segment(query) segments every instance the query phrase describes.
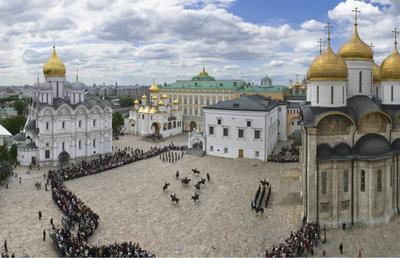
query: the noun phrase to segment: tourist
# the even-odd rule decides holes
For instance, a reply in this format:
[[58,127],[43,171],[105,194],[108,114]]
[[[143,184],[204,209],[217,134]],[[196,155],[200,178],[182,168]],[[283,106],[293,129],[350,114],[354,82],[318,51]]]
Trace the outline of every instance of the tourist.
[[298,162],[299,160],[299,148],[293,144],[289,145],[291,146],[286,145],[281,147],[280,151],[277,153],[273,154],[268,157],[268,161],[277,162]]
[[38,215],[40,221],[42,217],[42,212],[39,210]]
[[4,249],[7,254],[8,250],[7,241],[5,238],[4,242],[3,247],[4,245]]
[[45,241],[46,237],[46,232],[47,231],[43,230],[43,241]]
[[343,254],[343,245],[341,242],[339,246],[340,254]]
[[210,181],[210,177],[209,173],[206,174],[207,180],[209,183]]

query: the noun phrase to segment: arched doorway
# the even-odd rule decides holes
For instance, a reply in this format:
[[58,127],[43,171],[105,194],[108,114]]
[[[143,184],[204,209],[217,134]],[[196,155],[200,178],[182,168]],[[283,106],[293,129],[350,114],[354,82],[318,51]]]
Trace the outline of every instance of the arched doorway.
[[160,125],[158,123],[154,122],[151,127],[151,128],[153,132],[153,133],[158,134],[160,134]]
[[197,129],[197,125],[196,122],[192,121],[190,123],[190,132],[195,131],[193,130]]
[[70,157],[69,153],[64,150],[65,151],[63,151],[59,154],[58,159],[59,165],[61,168],[69,163]]

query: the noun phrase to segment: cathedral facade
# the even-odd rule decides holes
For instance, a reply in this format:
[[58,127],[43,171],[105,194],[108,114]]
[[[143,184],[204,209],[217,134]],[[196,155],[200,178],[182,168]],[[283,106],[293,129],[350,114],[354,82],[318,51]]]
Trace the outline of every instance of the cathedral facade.
[[18,160],[21,165],[45,165],[54,166],[58,164],[61,156],[65,159],[73,161],[88,159],[98,155],[112,153],[112,109],[107,104],[100,100],[92,99],[86,95],[82,84],[78,79],[78,74],[75,82],[71,83],[67,81],[65,75],[66,71],[65,66],[58,57],[54,46],[53,49],[53,54],[43,68],[45,82],[41,83],[37,82],[34,86],[33,94],[29,108],[29,115],[23,130],[27,142],[18,146]]
[[183,123],[183,113],[179,107],[179,101],[176,99],[170,103],[170,97],[164,94],[160,94],[158,86],[154,83],[149,89],[150,91],[150,100],[148,100],[146,95],[142,95],[141,101],[135,99],[133,110],[129,111],[129,116],[124,121],[124,132],[141,136],[162,136],[162,138],[167,138],[182,133]]
[[340,48],[337,55],[330,46],[330,34],[328,28],[328,46],[312,63],[307,73],[308,86],[307,97],[307,104],[303,106],[301,111],[302,129],[302,148],[300,158],[302,174],[302,194],[304,210],[304,218],[308,221],[316,221],[329,227],[338,227],[343,225],[364,224],[364,225],[386,223],[395,215],[399,213],[399,200],[400,108],[400,55],[397,49],[397,41],[396,36],[393,52],[378,66],[374,61],[372,48],[362,41],[358,33],[357,16],[352,38]]

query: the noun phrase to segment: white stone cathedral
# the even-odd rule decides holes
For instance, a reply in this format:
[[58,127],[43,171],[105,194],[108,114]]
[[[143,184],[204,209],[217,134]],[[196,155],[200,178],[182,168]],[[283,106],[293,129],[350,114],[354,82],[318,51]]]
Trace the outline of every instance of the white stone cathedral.
[[[340,48],[337,55],[330,46],[330,36],[328,32],[328,46],[311,64],[307,74],[309,86],[307,94],[307,105],[303,106],[301,114],[302,124],[302,139],[303,143],[300,158],[302,174],[302,192],[304,211],[304,218],[308,221],[317,221],[322,225],[334,227],[358,224],[368,225],[388,222],[392,217],[400,212],[400,181],[399,176],[400,160],[400,55],[398,51],[396,36],[392,53],[385,58],[379,67],[374,61],[372,48],[362,41],[358,33],[357,15],[352,38]],[[395,29],[395,36],[399,32]]]
[[66,71],[65,66],[58,57],[54,46],[52,55],[48,61],[43,67],[43,71],[45,79],[44,83],[37,82],[34,86],[33,94],[29,110],[29,115],[23,131],[26,138],[26,143],[18,146],[18,160],[21,165],[40,165],[57,166],[61,152],[64,157],[71,161],[84,160],[103,154],[107,154],[112,152],[112,109],[105,103],[100,100],[93,99],[86,96],[83,85],[78,79],[78,75],[76,75],[76,81],[72,83],[68,82],[65,77]]

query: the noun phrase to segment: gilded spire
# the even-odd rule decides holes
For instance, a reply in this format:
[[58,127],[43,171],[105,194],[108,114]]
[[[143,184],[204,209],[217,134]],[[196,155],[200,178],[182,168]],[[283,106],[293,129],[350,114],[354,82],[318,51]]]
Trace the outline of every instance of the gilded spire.
[[76,82],[80,81],[79,80],[78,73],[78,67],[76,70]]
[[318,42],[319,44],[319,51],[321,55],[322,52],[322,45],[323,41],[321,37]]
[[398,34],[400,33],[398,30],[397,32],[397,27],[395,27],[393,31],[392,31],[394,35],[394,51],[397,52],[398,52],[397,45],[397,34]]
[[327,33],[328,47],[329,48],[331,47],[330,43],[331,39],[331,34],[330,29],[334,27],[333,26],[332,27],[328,21],[327,26],[324,27],[327,29]]
[[357,27],[358,25],[358,13],[362,12],[358,10],[358,7],[355,7],[355,9],[351,11],[355,13],[354,17],[355,19],[355,21],[354,26]]

